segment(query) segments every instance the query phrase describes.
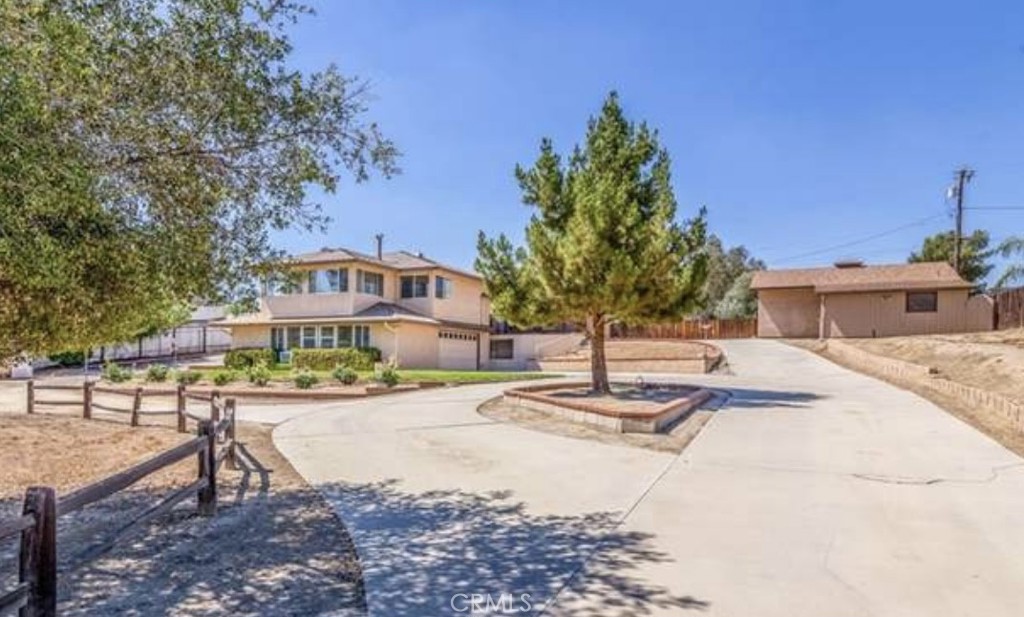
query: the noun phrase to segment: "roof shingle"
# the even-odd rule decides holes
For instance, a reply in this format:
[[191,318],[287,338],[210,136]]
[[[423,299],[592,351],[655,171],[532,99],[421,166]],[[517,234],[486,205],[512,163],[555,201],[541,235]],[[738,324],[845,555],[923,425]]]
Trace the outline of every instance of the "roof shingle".
[[886,291],[906,289],[935,289],[972,288],[972,284],[962,279],[947,262],[924,262],[918,263],[848,267],[826,267],[759,271],[754,274],[751,286],[754,290],[811,287],[820,293],[867,291]]

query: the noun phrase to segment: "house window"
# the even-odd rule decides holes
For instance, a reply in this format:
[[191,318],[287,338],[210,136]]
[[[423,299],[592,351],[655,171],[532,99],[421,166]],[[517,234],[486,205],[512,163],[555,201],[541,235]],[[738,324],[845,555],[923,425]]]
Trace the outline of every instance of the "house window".
[[279,351],[286,349],[285,344],[286,346],[286,328],[276,328],[271,328],[271,337],[270,346],[272,350]]
[[316,348],[317,344],[317,326],[302,326],[302,348]]
[[401,277],[401,298],[423,298],[428,297],[429,279],[429,275],[410,275]]
[[383,275],[379,273],[368,272],[361,270],[357,270],[357,290],[361,293],[383,296]]
[[920,313],[937,312],[938,298],[937,292],[933,291],[931,292],[908,292],[906,295],[906,313]]
[[337,326],[337,347],[353,347],[353,326]]
[[287,328],[287,349],[299,348],[301,345],[301,328],[296,326]]
[[320,348],[334,348],[335,344],[335,326],[320,326]]
[[490,340],[490,359],[499,360],[506,360],[514,358],[514,339],[504,339],[500,340]]
[[308,293],[338,293],[347,291],[347,270],[330,269],[326,270],[314,270],[308,272]]
[[437,275],[435,278],[435,297],[441,299],[451,298],[453,294],[453,284],[451,280]]
[[360,348],[371,347],[370,338],[370,330],[369,326],[361,325],[353,326],[354,342],[354,346]]

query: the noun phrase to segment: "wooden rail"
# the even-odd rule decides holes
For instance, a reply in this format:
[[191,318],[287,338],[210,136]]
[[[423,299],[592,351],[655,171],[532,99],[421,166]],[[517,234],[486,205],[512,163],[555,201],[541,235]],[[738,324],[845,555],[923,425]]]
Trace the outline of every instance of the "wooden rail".
[[[95,382],[87,381],[80,385],[39,383],[28,379],[26,391],[26,412],[30,414],[36,413],[38,405],[81,406],[83,419],[91,419],[95,410],[128,415],[131,426],[139,426],[141,416],[150,416],[173,415],[177,416],[177,430],[182,433],[188,432],[188,421],[199,422],[208,416],[192,413],[187,410],[187,403],[191,401],[206,403],[210,408],[210,418],[219,418],[223,414],[226,403],[217,389],[209,393],[191,392],[182,384],[174,388],[160,388],[148,389],[137,387],[131,390],[99,385]],[[174,396],[175,400],[175,408],[159,409],[142,409],[145,398],[164,397]],[[37,393],[46,391],[78,392],[82,396],[78,399],[40,399]],[[95,394],[115,395],[128,398],[123,405],[95,401]]]
[[[231,468],[236,467],[236,401],[232,398],[222,399],[216,391],[207,398],[210,405],[210,417],[198,417],[196,437],[124,470],[69,493],[58,499],[54,487],[33,486],[26,490],[22,516],[0,521],[0,540],[20,533],[19,568],[19,584],[0,596],[0,616],[18,609],[20,617],[55,617],[57,604],[57,520],[89,505],[110,497],[156,472],[193,456],[197,456],[198,472],[195,482],[177,490],[118,528],[112,542],[90,548],[74,560],[79,565],[106,552],[129,533],[140,528],[145,523],[166,513],[191,495],[195,495],[198,515],[215,516],[217,509],[217,472],[225,460]],[[83,416],[90,417],[92,408],[109,410],[91,401],[92,387],[36,385],[29,381],[28,400],[32,402],[35,390],[79,390],[83,392]],[[109,392],[133,396],[133,407],[126,411],[137,418],[143,393],[140,388],[128,393],[118,390]],[[185,392],[180,387],[177,392],[179,429],[183,427]]]

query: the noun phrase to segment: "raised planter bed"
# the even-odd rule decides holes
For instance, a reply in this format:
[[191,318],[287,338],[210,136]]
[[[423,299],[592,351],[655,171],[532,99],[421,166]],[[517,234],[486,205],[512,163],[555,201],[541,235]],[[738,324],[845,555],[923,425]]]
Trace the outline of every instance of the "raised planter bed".
[[714,395],[709,390],[692,386],[661,384],[641,385],[614,383],[612,395],[595,395],[589,391],[590,382],[570,382],[513,388],[504,392],[504,400],[508,403],[555,415],[577,422],[600,426],[621,433],[654,433],[663,432],[690,414]]

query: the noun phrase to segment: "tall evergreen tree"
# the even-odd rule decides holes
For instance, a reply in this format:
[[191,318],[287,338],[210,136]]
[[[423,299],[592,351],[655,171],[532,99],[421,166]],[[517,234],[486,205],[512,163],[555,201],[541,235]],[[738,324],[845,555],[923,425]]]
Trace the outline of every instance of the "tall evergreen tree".
[[493,239],[480,232],[476,268],[483,276],[496,314],[515,325],[526,327],[570,321],[586,328],[591,344],[592,388],[598,392],[610,392],[604,344],[606,327],[614,320],[637,323],[676,317],[696,306],[705,274],[705,213],[681,224],[676,219],[676,202],[671,183],[669,153],[660,146],[656,132],[626,120],[615,92],[609,95],[598,118],[590,120],[584,145],[576,147],[564,163],[549,139],[542,140],[539,157],[529,170],[518,166],[514,172],[522,191],[522,202],[536,209],[526,230],[526,248],[516,248],[503,234]]

